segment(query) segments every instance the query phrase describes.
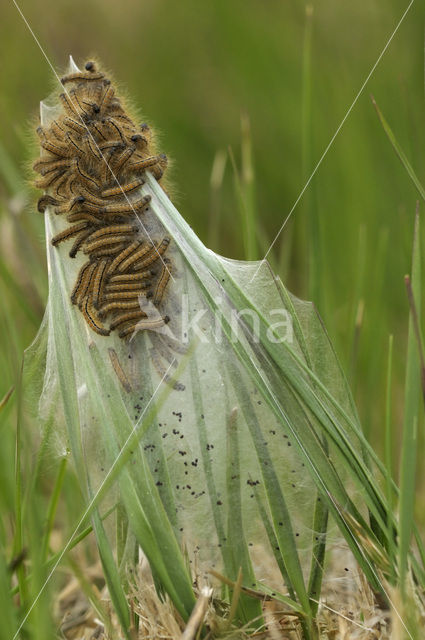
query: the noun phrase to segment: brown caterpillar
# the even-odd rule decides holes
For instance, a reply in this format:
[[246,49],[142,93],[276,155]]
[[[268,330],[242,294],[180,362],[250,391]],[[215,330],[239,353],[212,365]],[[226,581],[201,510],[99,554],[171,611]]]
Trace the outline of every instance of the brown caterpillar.
[[78,274],[71,296],[72,303],[78,306],[89,327],[98,334],[106,336],[117,328],[120,338],[129,339],[135,330],[153,330],[167,323],[168,316],[157,316],[153,322],[139,304],[142,299],[153,298],[155,306],[160,306],[171,272],[171,261],[163,257],[170,244],[169,238],[148,238],[137,223],[149,206],[150,196],[140,196],[144,172],[148,169],[159,182],[167,165],[165,154],[156,155],[151,132],[146,124],[137,126],[126,111],[111,82],[94,62],[88,60],[83,71],[70,73],[61,78],[63,89],[59,97],[63,112],[46,126],[36,128],[43,154],[36,161],[33,168],[41,176],[34,184],[45,191],[38,201],[38,210],[43,213],[48,206],[55,214],[66,217],[69,226],[51,240],[55,247],[72,239],[69,255],[73,259],[79,251],[88,257]]

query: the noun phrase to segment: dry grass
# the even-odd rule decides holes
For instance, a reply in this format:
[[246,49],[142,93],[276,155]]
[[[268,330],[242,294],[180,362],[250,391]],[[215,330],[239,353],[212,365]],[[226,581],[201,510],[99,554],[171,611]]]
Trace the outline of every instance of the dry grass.
[[[132,636],[137,640],[197,640],[201,622],[207,630],[206,638],[241,640],[251,637],[260,640],[303,640],[297,617],[289,611],[282,608],[282,604],[272,598],[264,602],[264,616],[266,625],[249,634],[247,630],[229,625],[228,617],[229,607],[213,597],[209,597],[203,593],[205,586],[199,589],[199,601],[195,612],[186,627],[168,598],[161,599],[156,592],[147,564],[142,561],[137,576],[133,577],[129,595],[133,616]],[[362,573],[357,570],[353,577],[345,581],[342,589],[338,578],[334,584],[331,576],[323,592],[319,607],[318,622],[321,640],[402,640],[403,628],[396,615],[379,607],[373,594]],[[106,629],[84,592],[78,580],[72,575],[57,599],[57,616],[60,634],[68,640],[116,639],[122,637],[112,610],[99,565],[86,569],[84,578],[88,581],[102,605],[110,621],[110,628]],[[392,594],[392,599],[396,603],[396,594]],[[138,619],[138,631],[134,624]]]

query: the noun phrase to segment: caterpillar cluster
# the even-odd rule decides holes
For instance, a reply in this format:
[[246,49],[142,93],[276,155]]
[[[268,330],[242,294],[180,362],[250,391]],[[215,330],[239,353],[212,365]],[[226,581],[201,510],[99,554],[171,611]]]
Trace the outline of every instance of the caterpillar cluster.
[[70,226],[53,237],[53,246],[72,239],[69,255],[73,259],[80,250],[88,257],[80,270],[71,297],[72,303],[78,306],[90,328],[101,335],[108,336],[112,330],[118,330],[120,338],[129,339],[135,330],[158,328],[168,322],[169,318],[158,313],[153,321],[141,307],[140,300],[145,297],[159,308],[171,274],[171,262],[165,255],[171,241],[166,237],[153,240],[141,232],[137,219],[149,208],[150,196],[140,196],[144,172],[148,169],[159,182],[167,165],[167,156],[154,154],[151,130],[147,125],[136,126],[121,103],[110,80],[91,61],[86,63],[83,71],[69,74],[60,79],[66,90],[59,96],[62,106],[61,114],[46,126],[39,126],[37,131],[43,153],[34,164],[34,170],[42,176],[35,181],[36,186],[46,192],[38,201],[38,210],[43,213],[48,205],[56,214],[65,216]]

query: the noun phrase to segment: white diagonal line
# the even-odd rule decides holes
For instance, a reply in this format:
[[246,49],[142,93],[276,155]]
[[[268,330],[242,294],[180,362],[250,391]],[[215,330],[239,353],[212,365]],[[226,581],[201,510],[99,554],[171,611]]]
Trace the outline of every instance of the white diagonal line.
[[294,211],[323,161],[338,135],[366,86],[388,48],[401,25],[407,15],[415,0],[411,0],[395,28],[363,83],[331,139],[304,186],[268,249],[251,279],[250,283],[255,279],[260,269],[262,264],[266,259],[281,233]]
[[106,158],[103,154],[97,143],[80,114],[78,109],[78,105],[75,105],[65,85],[62,85],[60,78],[41,44],[16,1],[17,0],[12,0],[12,1],[22,18],[24,22],[34,39],[47,62],[53,72],[61,87],[75,109],[75,112],[96,147],[104,162],[110,171],[113,178],[119,188],[121,189],[122,193],[131,209],[138,220],[142,229],[148,238],[159,257],[165,269],[169,272],[171,278],[175,283],[175,279],[161,255],[157,249],[153,241],[143,223],[139,215],[135,210],[132,204],[115,174],[111,168]]
[[331,612],[334,613],[340,617],[366,631],[373,632],[374,630],[373,628],[367,627],[340,612],[340,611],[336,610],[329,606],[321,600],[319,601],[315,599],[310,597],[310,601],[311,600],[316,603],[325,608]]
[[129,435],[102,482],[98,488],[80,519],[68,541],[57,559],[40,589],[20,624],[12,640],[16,640],[21,630],[45,589],[53,575],[69,548],[81,525],[91,510],[97,499],[103,487],[111,475],[123,453],[126,451],[127,445],[141,423],[144,415],[159,389],[166,378],[175,361],[175,357],[154,391],[150,399],[142,413],[139,419],[135,424]]

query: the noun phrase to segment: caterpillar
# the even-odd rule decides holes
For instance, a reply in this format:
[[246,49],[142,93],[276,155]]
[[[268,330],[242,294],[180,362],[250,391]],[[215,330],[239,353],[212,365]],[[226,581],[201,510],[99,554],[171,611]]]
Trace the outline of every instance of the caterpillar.
[[[161,314],[161,305],[171,272],[171,260],[164,257],[170,245],[169,237],[150,238],[138,222],[149,208],[150,196],[139,196],[145,171],[150,171],[157,181],[161,180],[167,165],[167,156],[155,153],[152,131],[147,124],[136,125],[126,110],[112,83],[94,61],[87,61],[83,70],[62,76],[63,91],[59,96],[61,112],[49,125],[37,127],[37,132],[42,153],[32,167],[40,177],[35,180],[35,186],[45,191],[36,204],[39,212],[45,212],[48,206],[54,214],[64,217],[69,225],[50,240],[55,247],[72,240],[68,255],[72,260],[78,253],[86,258],[78,273],[70,299],[78,308],[91,330],[104,337],[117,330],[120,338],[127,341],[137,331],[158,329],[169,321],[169,317]],[[159,311],[152,321],[142,305],[150,297]]]

